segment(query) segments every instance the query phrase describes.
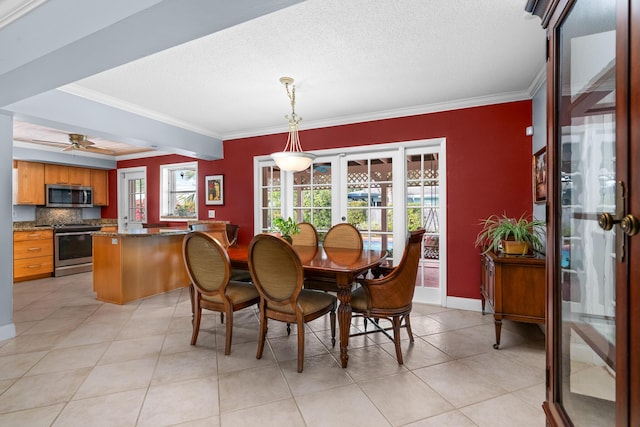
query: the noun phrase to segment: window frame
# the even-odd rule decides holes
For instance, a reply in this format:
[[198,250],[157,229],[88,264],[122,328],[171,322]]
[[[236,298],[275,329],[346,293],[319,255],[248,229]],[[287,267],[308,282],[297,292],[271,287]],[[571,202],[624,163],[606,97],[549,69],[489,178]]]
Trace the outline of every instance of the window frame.
[[[161,221],[179,222],[186,222],[198,219],[198,183],[199,179],[198,170],[198,162],[184,162],[180,163],[176,163],[160,165],[160,181],[159,190],[160,194],[159,213],[159,217]],[[178,216],[174,215],[175,211],[170,206],[171,201],[177,197],[176,194],[193,194],[194,214],[187,216]],[[180,170],[192,170],[194,174],[194,183],[193,190],[176,190],[177,183],[173,178],[174,172]]]

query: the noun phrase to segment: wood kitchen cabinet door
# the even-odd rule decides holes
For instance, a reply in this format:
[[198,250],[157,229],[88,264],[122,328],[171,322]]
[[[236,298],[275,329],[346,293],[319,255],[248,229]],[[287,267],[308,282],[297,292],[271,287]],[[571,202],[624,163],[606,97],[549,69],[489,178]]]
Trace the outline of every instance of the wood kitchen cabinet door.
[[93,205],[98,206],[108,206],[109,202],[108,181],[108,170],[95,169],[91,169],[91,184],[93,191]]
[[44,164],[40,163],[21,161],[16,161],[17,177],[17,181],[16,198],[15,203],[19,205],[45,205],[45,200],[44,185],[45,179]]
[[91,186],[91,169],[86,168],[74,167],[69,166],[68,169],[68,184],[72,185],[85,186]]
[[91,186],[91,170],[87,168],[76,167],[53,164],[45,164],[45,184],[62,184],[66,185]]
[[63,165],[49,164],[44,164],[44,180],[45,184],[68,184],[69,180],[68,167]]

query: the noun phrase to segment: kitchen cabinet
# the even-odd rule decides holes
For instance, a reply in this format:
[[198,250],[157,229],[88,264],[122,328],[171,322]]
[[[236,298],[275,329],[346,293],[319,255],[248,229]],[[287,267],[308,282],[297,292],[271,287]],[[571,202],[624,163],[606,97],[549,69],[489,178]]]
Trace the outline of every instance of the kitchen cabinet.
[[91,169],[85,168],[53,164],[45,164],[45,184],[63,184],[67,185],[90,186],[91,184]]
[[40,163],[23,161],[15,161],[14,165],[17,170],[16,197],[15,204],[20,205],[45,205],[45,188],[44,183],[45,179],[44,164]]
[[109,202],[108,181],[108,170],[95,169],[91,169],[91,184],[93,191],[93,204],[96,206],[108,206]]
[[494,313],[496,343],[494,345],[495,349],[499,349],[502,323],[503,319],[529,323],[545,323],[545,257],[538,255],[496,255],[492,251],[482,255],[481,266],[482,266],[481,283],[482,313],[485,314],[485,308],[487,301]]
[[68,183],[71,185],[87,186],[91,186],[91,169],[85,168],[68,166]]
[[29,280],[50,276],[53,271],[53,230],[37,230],[35,231],[14,231],[13,240],[13,272],[14,282]]

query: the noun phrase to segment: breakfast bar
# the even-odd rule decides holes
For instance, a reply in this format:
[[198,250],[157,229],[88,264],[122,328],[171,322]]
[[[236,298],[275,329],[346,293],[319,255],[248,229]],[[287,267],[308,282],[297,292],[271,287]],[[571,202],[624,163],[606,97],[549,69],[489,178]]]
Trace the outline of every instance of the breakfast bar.
[[185,228],[173,228],[164,228],[120,229],[116,231],[98,231],[93,234],[93,286],[98,300],[117,304],[124,304],[138,299],[188,286],[189,280],[182,257],[182,244],[184,235],[190,231]]

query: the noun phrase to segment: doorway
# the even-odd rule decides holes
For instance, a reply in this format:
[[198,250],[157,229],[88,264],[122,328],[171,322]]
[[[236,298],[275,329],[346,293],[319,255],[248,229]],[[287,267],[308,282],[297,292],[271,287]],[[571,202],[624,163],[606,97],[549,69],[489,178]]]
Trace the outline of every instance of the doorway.
[[141,228],[143,223],[147,223],[146,171],[146,167],[118,169],[118,194],[123,195],[119,198],[118,209],[118,224],[125,229]]
[[274,216],[292,217],[298,222],[310,222],[317,228],[321,240],[331,226],[340,222],[349,222],[361,231],[365,248],[383,248],[387,250],[389,264],[396,265],[402,257],[408,230],[424,227],[426,231],[416,284],[414,301],[442,305],[446,305],[446,242],[445,139],[435,139],[318,151],[313,153],[318,156],[308,170],[292,173],[280,171],[269,157],[257,157],[254,161],[256,182],[255,217],[254,231],[261,232],[270,230]]

